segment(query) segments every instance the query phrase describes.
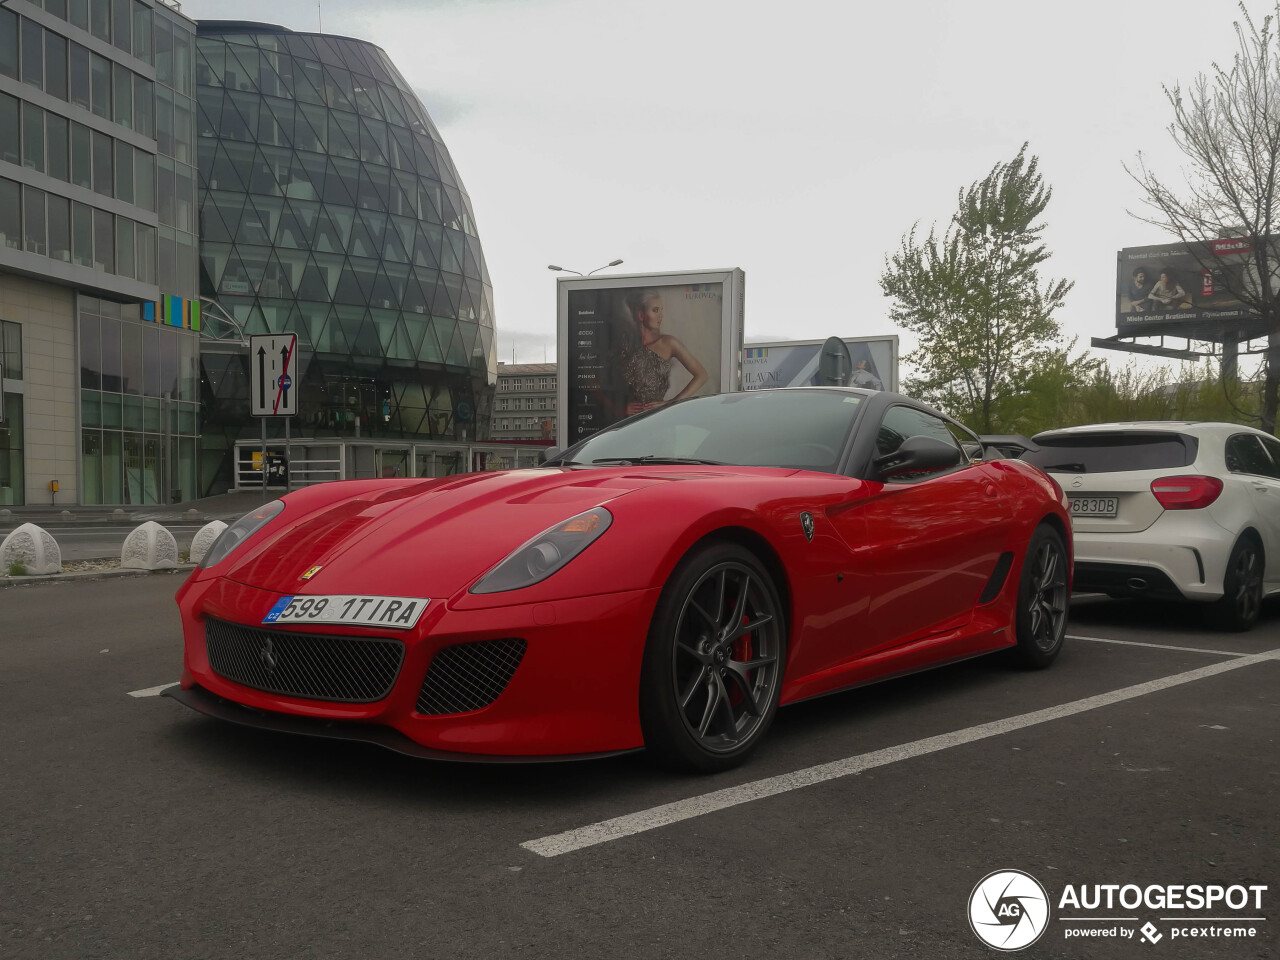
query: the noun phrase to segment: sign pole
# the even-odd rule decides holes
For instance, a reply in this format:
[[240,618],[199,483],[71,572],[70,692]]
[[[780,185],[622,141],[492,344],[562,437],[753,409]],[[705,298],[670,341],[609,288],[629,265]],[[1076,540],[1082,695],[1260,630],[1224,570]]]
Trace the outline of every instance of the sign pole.
[[261,469],[262,497],[262,502],[266,504],[267,498],[267,476],[268,478],[267,459],[266,417],[260,418],[261,428],[261,459],[260,463]]
[[291,417],[284,417],[285,433],[285,460],[286,482],[286,493],[291,492],[292,477],[291,462]]

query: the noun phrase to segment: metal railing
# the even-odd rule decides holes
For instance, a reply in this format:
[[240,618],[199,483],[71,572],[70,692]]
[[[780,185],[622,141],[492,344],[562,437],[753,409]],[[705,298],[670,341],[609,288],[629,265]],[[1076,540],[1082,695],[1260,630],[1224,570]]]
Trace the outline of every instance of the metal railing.
[[529,468],[538,466],[543,447],[497,443],[404,442],[326,438],[297,438],[269,441],[264,448],[261,440],[237,440],[234,451],[234,490],[262,489],[265,469],[267,489],[290,489],[334,480],[403,477],[419,478],[440,477],[476,471]]

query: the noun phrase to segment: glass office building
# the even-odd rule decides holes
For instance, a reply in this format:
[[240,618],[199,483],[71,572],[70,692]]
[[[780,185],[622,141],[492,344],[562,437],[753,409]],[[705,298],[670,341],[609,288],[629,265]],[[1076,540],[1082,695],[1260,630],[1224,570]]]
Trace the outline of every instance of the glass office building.
[[364,41],[243,22],[201,22],[197,31],[196,75],[202,314],[202,482],[206,495],[226,490],[233,478],[233,443],[259,435],[249,413],[247,336],[260,333],[297,333],[301,357],[299,415],[292,423],[293,437],[400,438],[415,440],[473,440],[486,438],[496,367],[491,288],[468,197],[438,131],[421,103],[383,51]]
[[194,146],[194,22],[163,0],[10,0],[0,8],[0,401],[0,504],[138,504],[166,502],[196,496],[198,305]]

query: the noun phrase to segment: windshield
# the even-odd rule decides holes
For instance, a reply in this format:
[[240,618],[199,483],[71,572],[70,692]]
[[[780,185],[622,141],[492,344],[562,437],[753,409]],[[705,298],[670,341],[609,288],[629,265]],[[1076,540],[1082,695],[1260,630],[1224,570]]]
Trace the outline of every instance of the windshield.
[[582,464],[617,462],[706,462],[750,466],[775,466],[834,472],[862,397],[855,394],[827,390],[773,389],[695,398],[663,406],[627,423],[598,433],[563,455],[564,461]]

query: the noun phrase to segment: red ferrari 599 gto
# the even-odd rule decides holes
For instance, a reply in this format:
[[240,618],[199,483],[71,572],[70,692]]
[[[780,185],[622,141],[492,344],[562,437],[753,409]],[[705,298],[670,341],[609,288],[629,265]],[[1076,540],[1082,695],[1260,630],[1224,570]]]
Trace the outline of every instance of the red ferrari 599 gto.
[[203,713],[264,728],[370,741],[423,757],[496,761],[590,756],[647,748],[673,764],[695,770],[721,770],[742,761],[764,737],[780,705],[1001,649],[1033,668],[1051,664],[1064,640],[1072,563],[1070,526],[1061,489],[1039,469],[1015,460],[984,458],[983,440],[939,412],[896,394],[816,386],[688,398],[632,417],[555,455],[541,468],[431,479],[333,482],[310,487],[263,506],[227,529],[178,593],[186,644],[181,684],[168,694]]

